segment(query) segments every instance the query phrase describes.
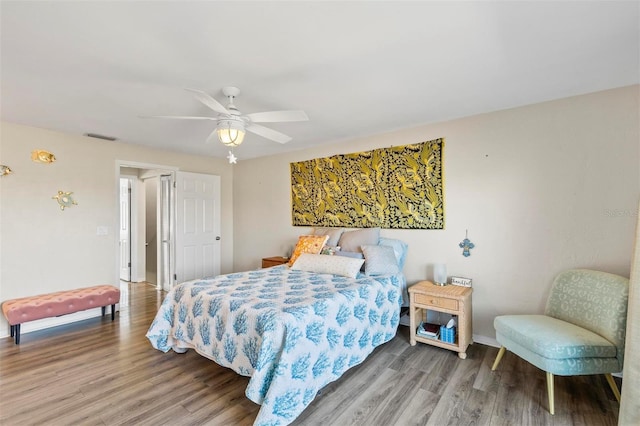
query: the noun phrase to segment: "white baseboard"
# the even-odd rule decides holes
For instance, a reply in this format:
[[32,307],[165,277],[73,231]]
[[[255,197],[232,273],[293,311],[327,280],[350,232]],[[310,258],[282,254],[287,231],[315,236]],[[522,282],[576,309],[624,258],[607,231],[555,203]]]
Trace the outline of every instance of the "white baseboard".
[[499,348],[501,346],[497,341],[495,338],[474,334],[472,337],[473,341],[485,345]]
[[[91,318],[102,316],[102,308],[96,308],[65,315],[27,322],[22,324],[20,328],[20,335],[31,332],[53,327],[67,324]],[[0,333],[0,338],[11,336],[7,325]],[[107,305],[105,315],[110,317],[111,313],[111,307]],[[116,306],[116,311],[120,311],[118,303]]]
[[406,314],[401,316],[399,321],[399,325],[406,326],[410,326],[410,319],[408,314]]

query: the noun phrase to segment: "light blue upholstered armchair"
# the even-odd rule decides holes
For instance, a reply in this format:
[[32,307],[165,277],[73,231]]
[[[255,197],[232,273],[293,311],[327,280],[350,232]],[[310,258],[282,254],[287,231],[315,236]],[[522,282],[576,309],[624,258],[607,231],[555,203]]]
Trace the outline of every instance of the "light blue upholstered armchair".
[[549,404],[549,412],[554,415],[554,393],[553,378],[555,374],[560,376],[604,374],[616,398],[620,401],[620,394],[611,373],[622,372],[625,340],[629,279],[603,272],[581,269],[564,271],[555,278],[547,303],[544,315],[508,315],[495,317],[496,338],[501,346],[491,370],[496,369],[506,349],[546,372]]

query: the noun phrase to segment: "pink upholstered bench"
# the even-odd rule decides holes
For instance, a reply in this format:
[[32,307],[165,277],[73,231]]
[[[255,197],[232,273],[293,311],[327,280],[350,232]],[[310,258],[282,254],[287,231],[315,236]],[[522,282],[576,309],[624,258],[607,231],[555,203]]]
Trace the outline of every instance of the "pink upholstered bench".
[[91,287],[76,289],[9,300],[2,303],[2,310],[10,325],[11,338],[15,336],[15,343],[20,344],[20,325],[25,322],[68,314],[94,308],[101,307],[103,317],[105,314],[106,306],[111,305],[111,321],[115,319],[115,305],[120,301],[120,289],[110,285],[100,285]]

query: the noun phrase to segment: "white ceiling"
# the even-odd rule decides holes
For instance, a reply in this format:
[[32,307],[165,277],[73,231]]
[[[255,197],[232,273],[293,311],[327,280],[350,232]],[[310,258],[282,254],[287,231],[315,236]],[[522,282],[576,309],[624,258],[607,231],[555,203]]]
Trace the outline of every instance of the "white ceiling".
[[2,120],[82,135],[89,132],[118,137],[119,141],[202,155],[225,157],[228,150],[219,143],[204,144],[215,125],[214,121],[141,120],[140,115],[208,115],[212,113],[183,88],[203,89],[226,105],[221,89],[232,84],[242,90],[235,103],[243,113],[299,108],[307,112],[310,122],[265,124],[294,138],[285,146],[248,133],[243,145],[234,151],[240,160],[290,151],[444,120],[639,83],[639,2],[544,1],[410,2],[387,1],[275,2],[107,1],[103,2],[57,1],[41,2],[1,1],[0,6],[1,29],[0,72],[0,110]]

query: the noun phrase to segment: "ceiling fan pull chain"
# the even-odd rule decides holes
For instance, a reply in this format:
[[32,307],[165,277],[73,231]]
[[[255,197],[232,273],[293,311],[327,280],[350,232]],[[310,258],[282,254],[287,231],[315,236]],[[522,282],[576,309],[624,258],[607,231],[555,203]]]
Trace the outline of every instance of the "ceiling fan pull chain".
[[230,149],[228,153],[227,159],[229,160],[229,164],[237,164],[237,158],[233,153],[233,149]]

